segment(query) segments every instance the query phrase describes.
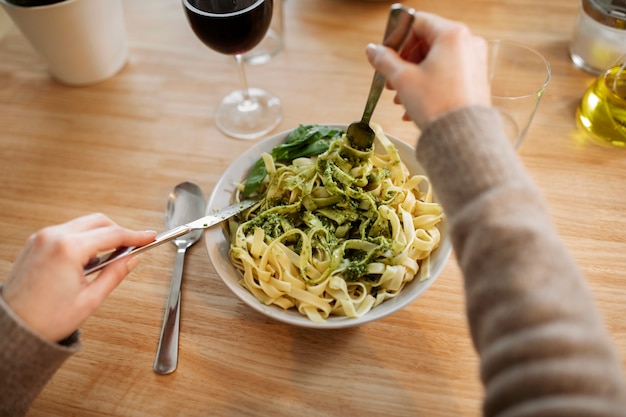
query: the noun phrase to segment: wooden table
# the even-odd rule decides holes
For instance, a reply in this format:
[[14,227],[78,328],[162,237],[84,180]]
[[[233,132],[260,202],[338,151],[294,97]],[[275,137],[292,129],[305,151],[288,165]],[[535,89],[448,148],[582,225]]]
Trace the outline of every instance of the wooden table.
[[[418,416],[480,416],[482,390],[477,371],[477,359],[468,336],[461,275],[453,257],[436,283],[414,304],[383,320],[348,330],[318,331],[296,328],[266,319],[245,306],[220,282],[201,242],[188,253],[183,292],[180,356],[178,371],[166,377],[151,371],[176,249],[169,244],[142,255],[142,263],[83,326],[84,348],[57,373],[35,403],[30,416],[336,416],[359,415]],[[227,165],[250,146],[250,142],[229,139],[218,132],[210,116],[219,98],[238,86],[233,60],[206,49],[191,32],[178,1],[155,0],[124,2],[131,56],[128,65],[114,78],[92,87],[70,88],[50,80],[44,63],[14,27],[0,42],[0,275],[5,276],[29,234],[44,226],[99,210],[128,228],[162,230],[166,197],[175,184],[192,179],[209,193]],[[533,46],[548,58],[554,75],[519,154],[547,198],[555,224],[586,275],[609,330],[626,358],[626,149],[600,147],[580,139],[573,117],[579,99],[594,77],[572,66],[567,49],[577,10],[574,0],[475,0],[470,2],[406,0],[407,5],[466,22],[475,32],[489,38],[507,38]],[[367,43],[381,39],[390,3],[341,0],[287,0],[286,5],[286,48],[267,64],[248,67],[249,82],[280,95],[284,105],[284,120],[277,130],[291,129],[301,123],[348,123],[360,117],[372,74],[363,52]],[[400,120],[402,112],[385,92],[373,118],[389,132],[414,145],[419,134],[414,125]]]

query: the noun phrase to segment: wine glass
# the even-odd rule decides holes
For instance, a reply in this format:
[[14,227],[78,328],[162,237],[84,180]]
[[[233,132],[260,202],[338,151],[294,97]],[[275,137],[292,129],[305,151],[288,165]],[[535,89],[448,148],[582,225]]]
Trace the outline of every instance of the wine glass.
[[273,0],[183,0],[187,18],[194,33],[206,46],[220,53],[235,56],[242,84],[242,89],[234,91],[225,97],[216,110],[215,121],[218,129],[227,135],[240,139],[256,139],[266,134],[276,127],[282,119],[282,105],[280,99],[264,90],[248,87],[244,69],[243,54],[256,46],[264,37],[270,25],[273,8]]
[[260,43],[251,50],[243,54],[244,62],[249,65],[260,65],[268,62],[283,49],[284,45],[285,30],[283,18],[284,10],[284,3],[288,0],[273,0],[273,12],[268,31]]

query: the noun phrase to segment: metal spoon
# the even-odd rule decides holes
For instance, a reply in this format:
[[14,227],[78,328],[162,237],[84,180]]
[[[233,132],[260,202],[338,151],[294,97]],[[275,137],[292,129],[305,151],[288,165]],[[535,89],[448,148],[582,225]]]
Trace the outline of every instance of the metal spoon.
[[[164,316],[160,339],[153,367],[154,371],[159,374],[167,374],[172,372],[177,368],[178,354],[178,345],[180,314],[181,291],[183,267],[186,250],[191,246],[202,236],[203,230],[195,230],[173,240],[177,248],[176,258],[172,278],[170,292]],[[169,196],[166,209],[166,227],[170,229],[182,225],[200,217],[205,213],[206,203],[203,191],[198,185],[190,182],[184,182],[176,186]]]
[[[347,135],[349,143],[352,147],[358,150],[367,150],[371,149],[376,135],[369,125],[370,119],[382,92],[386,82],[385,76],[376,71],[373,78],[365,108],[361,121],[351,123],[347,130]],[[391,6],[384,38],[383,45],[399,51],[405,40],[413,23],[415,10],[399,4],[395,4]]]

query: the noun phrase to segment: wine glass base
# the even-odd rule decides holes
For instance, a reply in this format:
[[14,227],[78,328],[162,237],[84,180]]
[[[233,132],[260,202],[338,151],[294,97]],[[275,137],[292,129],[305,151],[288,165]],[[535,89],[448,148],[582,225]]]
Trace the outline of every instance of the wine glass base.
[[249,88],[249,99],[246,100],[241,90],[236,90],[225,97],[220,104],[215,115],[215,121],[219,130],[226,135],[239,139],[254,140],[272,131],[282,120],[282,105],[280,99],[261,89],[255,88]]

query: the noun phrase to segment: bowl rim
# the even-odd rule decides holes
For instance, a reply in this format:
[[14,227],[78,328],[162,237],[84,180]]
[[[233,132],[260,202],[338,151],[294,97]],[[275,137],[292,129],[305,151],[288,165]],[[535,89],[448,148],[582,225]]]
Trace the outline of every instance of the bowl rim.
[[[322,323],[313,322],[293,308],[284,310],[278,306],[263,304],[246,289],[239,284],[241,274],[232,264],[228,256],[229,241],[227,237],[226,222],[205,231],[203,240],[213,267],[221,280],[240,301],[263,315],[284,323],[300,327],[320,329],[335,329],[352,327],[375,321],[401,310],[415,301],[437,280],[448,261],[452,251],[451,242],[447,235],[447,224],[445,218],[441,222],[440,230],[442,236],[440,246],[430,255],[439,261],[431,264],[431,277],[424,281],[414,280],[408,283],[396,297],[386,300],[360,317],[356,318],[344,316],[331,316]],[[258,159],[262,152],[266,152],[281,143],[293,129],[288,129],[270,136],[256,143],[232,161],[217,181],[208,200],[206,213],[208,214],[231,203],[236,183],[243,180],[249,169]],[[407,153],[415,156],[415,150],[411,145],[392,135],[385,132],[386,136],[398,149],[406,166],[413,175],[425,172],[415,157],[406,159]],[[332,123],[315,123],[317,124],[346,130],[348,125]]]

